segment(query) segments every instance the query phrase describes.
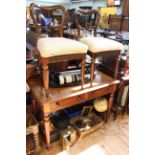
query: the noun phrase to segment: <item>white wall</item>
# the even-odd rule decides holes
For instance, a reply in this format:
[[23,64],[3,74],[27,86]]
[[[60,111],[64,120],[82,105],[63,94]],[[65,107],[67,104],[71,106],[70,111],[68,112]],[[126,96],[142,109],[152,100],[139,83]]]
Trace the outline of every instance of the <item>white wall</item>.
[[107,4],[106,0],[95,0],[97,1],[92,2],[94,1],[90,2],[92,1],[88,2],[75,3],[71,3],[70,8],[76,8],[80,6],[90,6],[94,9],[98,9],[98,7],[108,6],[107,5]]
[[[72,3],[71,0],[26,0],[26,6],[28,6],[32,3],[35,3],[39,5],[49,6],[52,5],[64,5],[67,9],[78,8],[80,6],[90,6],[94,9],[98,9],[99,7],[103,7],[105,6],[106,8],[107,4],[107,0],[96,0],[93,2],[94,1],[86,2],[76,3]],[[118,7],[118,13],[116,14],[121,14],[121,7]]]
[[70,1],[71,0],[26,0],[26,6],[28,6],[32,3],[37,3],[35,4],[46,6],[59,5],[64,5],[67,9],[69,7]]

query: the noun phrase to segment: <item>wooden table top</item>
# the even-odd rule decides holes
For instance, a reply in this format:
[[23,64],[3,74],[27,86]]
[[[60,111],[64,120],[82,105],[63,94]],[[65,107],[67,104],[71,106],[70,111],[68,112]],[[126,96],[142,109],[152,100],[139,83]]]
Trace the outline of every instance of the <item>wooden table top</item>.
[[114,80],[109,76],[97,70],[95,78],[93,82],[93,86],[91,87],[90,88],[90,83],[86,83],[84,86],[84,89],[81,90],[81,86],[73,86],[61,88],[49,88],[49,95],[50,96],[46,97],[45,92],[43,86],[43,82],[42,84],[38,76],[30,78],[28,82],[29,88],[30,86],[31,91],[36,99],[42,104],[45,103],[52,103],[68,98],[72,97],[92,91],[102,88],[112,85],[120,83],[119,82],[119,80]]

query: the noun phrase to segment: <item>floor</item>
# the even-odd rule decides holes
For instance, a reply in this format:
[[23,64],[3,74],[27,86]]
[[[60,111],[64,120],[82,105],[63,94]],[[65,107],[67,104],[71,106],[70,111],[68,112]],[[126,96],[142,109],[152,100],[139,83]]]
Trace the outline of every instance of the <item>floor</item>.
[[96,155],[128,155],[129,153],[129,144],[128,139],[129,141],[129,134],[128,136],[129,130],[129,119],[128,115],[123,115],[125,116],[120,115],[115,121],[111,118],[110,119],[108,122],[109,123],[104,124],[102,128],[101,128],[97,131],[86,137],[77,141],[68,151],[62,151],[59,141],[52,144],[52,148],[51,146],[50,150],[46,150],[45,146],[43,144],[42,147],[42,151],[37,155]]

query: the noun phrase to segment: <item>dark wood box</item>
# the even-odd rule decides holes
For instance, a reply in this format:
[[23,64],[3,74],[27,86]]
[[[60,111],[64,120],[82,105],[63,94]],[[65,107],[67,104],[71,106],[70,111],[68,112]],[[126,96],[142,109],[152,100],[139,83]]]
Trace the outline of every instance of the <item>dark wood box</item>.
[[98,129],[103,125],[103,122],[100,117],[99,117],[94,113],[92,112],[88,115],[92,116],[90,117],[93,118],[94,123],[95,121],[94,125],[91,126],[88,130],[82,131],[80,129],[76,124],[76,122],[80,120],[81,119],[81,115],[78,116],[73,119],[70,120],[72,121],[70,121],[73,126],[74,126],[78,133],[80,137],[81,138],[82,138],[92,133],[93,132],[94,132]]

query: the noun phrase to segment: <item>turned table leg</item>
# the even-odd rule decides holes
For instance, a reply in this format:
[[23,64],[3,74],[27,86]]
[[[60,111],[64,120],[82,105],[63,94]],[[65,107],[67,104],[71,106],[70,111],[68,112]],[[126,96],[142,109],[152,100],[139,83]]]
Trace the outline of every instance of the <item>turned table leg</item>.
[[110,95],[109,101],[108,104],[108,108],[106,118],[106,122],[107,122],[110,116],[110,114],[113,102],[114,97],[114,93],[113,91]]
[[44,86],[46,93],[47,97],[48,95],[49,81],[49,74],[48,65],[44,65],[42,66],[43,72],[43,80]]
[[91,87],[94,79],[94,75],[95,63],[95,58],[93,56],[91,59],[91,68],[90,81],[90,85]]
[[49,148],[50,148],[51,145],[50,140],[50,120],[49,115],[44,115],[44,119],[43,117],[44,121],[45,134],[46,142],[46,147]]
[[82,90],[84,85],[85,71],[85,58],[82,59],[81,70],[81,88]]

